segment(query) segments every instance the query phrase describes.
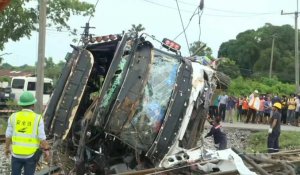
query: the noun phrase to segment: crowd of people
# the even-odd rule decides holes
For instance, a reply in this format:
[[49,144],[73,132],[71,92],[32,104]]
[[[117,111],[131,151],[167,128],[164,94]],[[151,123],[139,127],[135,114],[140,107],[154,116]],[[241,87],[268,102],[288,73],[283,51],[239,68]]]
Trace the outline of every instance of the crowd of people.
[[[234,122],[233,117],[236,116],[236,121],[240,122],[249,123],[250,121],[254,124],[268,124],[269,126],[268,132],[267,147],[269,153],[278,152],[279,150],[279,137],[281,132],[280,125],[284,124],[289,125],[299,126],[300,104],[300,94],[290,94],[289,96],[283,95],[280,97],[276,94],[272,96],[271,94],[259,94],[258,90],[254,90],[249,96],[242,96],[237,98],[235,97],[226,95],[225,91],[221,92],[219,96],[215,94],[212,98],[211,105],[209,109],[209,114],[208,118],[212,126],[211,131],[204,137],[212,136],[214,137],[214,141],[217,146],[215,147],[220,150],[226,149],[227,141],[226,135],[221,129],[223,128],[219,121],[226,122]],[[235,109],[236,114],[232,113]]]
[[[283,95],[281,97],[276,94],[273,95],[269,94],[259,94],[258,90],[256,90],[248,96],[239,96],[241,97],[228,96],[224,91],[219,95],[213,97],[209,111],[209,116],[213,119],[220,116],[222,122],[231,122],[231,123],[235,121],[249,123],[266,124],[270,124],[270,118],[272,114],[272,107],[275,103],[279,103],[283,106],[280,111],[281,115],[281,123],[285,125],[290,125],[299,126],[300,106],[300,95],[293,94],[289,94],[289,96]],[[233,118],[236,117],[236,120]]]

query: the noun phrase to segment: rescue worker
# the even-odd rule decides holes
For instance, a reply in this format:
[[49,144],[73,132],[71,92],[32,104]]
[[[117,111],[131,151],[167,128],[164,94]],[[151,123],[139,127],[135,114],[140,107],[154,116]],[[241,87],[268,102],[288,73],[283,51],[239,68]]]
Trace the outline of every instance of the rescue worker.
[[210,132],[207,133],[205,137],[206,138],[210,136],[213,136],[214,140],[215,146],[218,150],[223,150],[227,148],[227,140],[226,135],[222,130],[222,126],[220,124],[220,118],[218,117],[216,117],[214,121],[210,124],[212,124],[212,128],[211,128]]
[[35,171],[37,163],[43,151],[46,161],[49,157],[49,146],[46,140],[46,137],[44,129],[44,124],[42,116],[32,111],[33,107],[37,100],[35,98],[32,93],[26,91],[23,92],[18,101],[18,105],[21,106],[22,110],[18,112],[14,113],[9,117],[8,122],[6,133],[5,155],[8,157],[12,153],[11,165],[12,171],[12,175],[21,175],[22,170],[24,167],[24,175],[33,175]]
[[273,109],[273,115],[271,116],[270,123],[270,127],[268,131],[268,141],[267,145],[268,147],[268,151],[269,153],[278,152],[279,150],[279,138],[281,130],[280,126],[281,124],[281,114],[280,109],[281,111],[282,107],[281,103],[277,102],[273,105],[272,111]]

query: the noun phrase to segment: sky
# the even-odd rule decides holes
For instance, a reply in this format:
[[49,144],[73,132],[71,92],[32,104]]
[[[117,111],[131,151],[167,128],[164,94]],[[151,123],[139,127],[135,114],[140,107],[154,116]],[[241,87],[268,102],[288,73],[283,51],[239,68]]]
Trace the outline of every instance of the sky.
[[[218,49],[222,43],[235,38],[241,32],[251,29],[257,30],[258,28],[263,27],[265,23],[270,23],[273,25],[283,25],[287,24],[295,26],[295,15],[281,15],[281,9],[285,13],[294,13],[297,9],[297,0],[204,0],[204,7],[202,15],[193,15],[201,0],[177,0],[184,27],[188,25],[186,32],[187,39],[183,33],[175,41],[182,46],[181,52],[184,57],[189,55],[187,40],[191,44],[199,39],[212,49],[214,57],[217,57]],[[121,33],[130,29],[132,24],[142,24],[146,30],[144,32],[154,36],[159,40],[166,38],[173,39],[183,31],[181,20],[177,7],[176,0],[99,0],[96,9],[95,15],[90,19],[90,25],[96,28],[89,31],[96,36]],[[38,52],[38,33],[34,32],[30,38],[23,38],[17,42],[10,41],[5,45],[5,49],[0,53],[4,59],[3,63],[8,63],[14,66],[20,66],[26,64],[33,65],[37,62]],[[47,28],[46,33],[46,57],[52,57],[55,63],[65,59],[66,52],[72,52],[70,44],[77,45],[71,41],[75,38],[79,39],[80,35],[76,36],[71,36],[65,31],[59,32],[54,30],[54,28]],[[82,34],[82,28],[90,17],[85,17],[73,16],[69,22],[70,26],[77,29]],[[85,0],[92,4],[96,4],[97,0]]]

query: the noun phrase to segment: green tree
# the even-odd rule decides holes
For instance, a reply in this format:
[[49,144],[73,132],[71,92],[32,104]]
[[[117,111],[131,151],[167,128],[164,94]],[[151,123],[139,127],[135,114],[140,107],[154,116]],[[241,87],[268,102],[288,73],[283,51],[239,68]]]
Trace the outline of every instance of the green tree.
[[231,40],[227,42],[221,44],[218,55],[218,57],[227,57],[232,59],[241,69],[241,74],[245,76],[249,76],[249,71],[247,70],[252,70],[253,68],[253,63],[255,63],[259,56],[259,48],[257,44],[257,39],[254,30],[248,30],[246,31],[241,33],[237,35],[236,40]]
[[11,82],[11,78],[7,76],[3,76],[5,77],[0,77],[0,82],[9,82],[10,83]]
[[278,77],[278,79],[287,82],[293,82],[295,77],[294,68],[294,29],[289,25],[278,26],[274,26],[268,23],[263,27],[259,28],[257,31],[257,36],[261,42],[259,42],[260,52],[259,58],[254,65],[254,72],[258,72],[255,74],[261,74],[267,76],[269,71],[270,65],[270,58],[272,53],[271,45],[273,37],[274,39],[273,64],[272,67],[272,75]]
[[65,62],[63,61],[61,61],[57,64],[54,63],[51,57],[47,59],[46,60],[45,73],[45,77],[47,77],[53,79],[54,83],[54,85],[55,85],[57,81],[61,74],[63,68],[65,64]]
[[252,93],[254,89],[258,90],[260,94],[273,93],[279,94],[280,96],[289,94],[295,92],[295,85],[293,85],[285,83],[280,82],[279,80],[275,78],[271,78],[271,79],[264,77],[262,77],[255,79],[244,78],[240,76],[237,78],[232,80],[230,85],[228,89],[229,94],[238,96],[241,95],[248,95]]
[[219,64],[217,68],[217,72],[218,71],[222,72],[227,75],[231,78],[233,79],[239,77],[237,76],[241,76],[240,75],[239,67],[234,63],[236,62],[228,58],[222,58],[219,62]]
[[45,69],[49,68],[53,68],[55,65],[54,61],[53,63],[53,58],[51,57],[47,58],[45,60]]
[[36,66],[32,66],[25,64],[23,65],[18,67],[14,67],[13,70],[25,72],[28,72],[35,73],[36,68],[34,67]]
[[242,32],[237,35],[236,39],[225,42],[221,44],[218,54],[219,57],[227,57],[232,59],[240,69],[241,74],[245,77],[249,77],[251,76],[256,78],[261,76],[268,77],[270,65],[270,60],[272,49],[271,50],[273,37],[274,37],[273,63],[272,67],[272,75],[276,76],[280,81],[287,82],[293,82],[295,73],[294,62],[294,30],[291,25],[275,26],[267,22],[263,27],[261,27],[256,30],[249,30]]
[[140,32],[145,30],[145,28],[141,25],[143,24],[137,24],[139,25],[132,24],[132,28],[127,31],[130,33],[132,34],[130,35],[138,35],[139,33]]
[[3,63],[0,67],[0,68],[4,70],[4,69],[7,70],[13,70],[14,67],[11,65],[7,63]]
[[212,55],[212,49],[209,47],[202,47],[205,46],[205,43],[204,43],[200,41],[197,41],[191,44],[190,45],[190,50],[192,54],[192,55],[205,56],[209,57],[210,59],[213,58]]
[[[0,13],[0,50],[4,50],[4,44],[8,42],[9,40],[16,41],[25,36],[29,38],[32,31],[37,31],[38,17],[38,8],[34,5],[36,1],[32,0],[15,0],[10,2],[11,3],[4,11]],[[94,10],[93,5],[85,2],[81,2],[78,0],[52,0],[48,1],[47,16],[48,22],[47,26],[49,27],[53,26],[57,28],[57,30],[67,29],[71,32],[77,32],[73,29],[67,23],[71,16],[72,15],[82,15],[84,16],[93,14]]]

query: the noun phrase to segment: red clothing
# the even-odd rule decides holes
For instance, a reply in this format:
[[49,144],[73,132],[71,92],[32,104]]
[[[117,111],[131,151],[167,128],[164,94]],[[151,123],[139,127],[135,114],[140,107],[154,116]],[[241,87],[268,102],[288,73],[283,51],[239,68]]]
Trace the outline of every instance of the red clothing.
[[242,105],[242,109],[244,110],[248,110],[249,106],[248,105],[248,101],[247,100],[243,100]]
[[265,100],[263,98],[262,100],[261,98],[260,103],[259,111],[264,111],[264,104]]

